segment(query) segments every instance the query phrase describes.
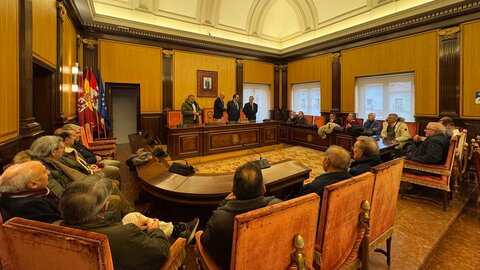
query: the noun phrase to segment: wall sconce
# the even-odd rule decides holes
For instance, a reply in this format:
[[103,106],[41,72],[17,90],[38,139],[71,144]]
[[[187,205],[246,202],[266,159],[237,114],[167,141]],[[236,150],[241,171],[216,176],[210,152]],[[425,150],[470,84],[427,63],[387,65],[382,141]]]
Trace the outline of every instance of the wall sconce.
[[71,72],[73,76],[72,81],[72,86],[71,88],[72,92],[78,92],[78,82],[79,64],[77,63],[74,64],[76,65],[72,67]]

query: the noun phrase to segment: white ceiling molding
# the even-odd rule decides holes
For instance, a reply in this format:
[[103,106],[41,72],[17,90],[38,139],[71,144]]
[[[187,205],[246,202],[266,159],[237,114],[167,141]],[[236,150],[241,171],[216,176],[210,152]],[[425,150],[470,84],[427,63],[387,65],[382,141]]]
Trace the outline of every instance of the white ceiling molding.
[[82,0],[87,1],[93,21],[113,24],[122,27],[130,27],[163,33],[229,44],[236,42],[242,46],[258,46],[281,52],[308,45],[321,38],[335,36],[341,33],[357,31],[390,21],[454,3],[461,2],[460,0],[276,0],[120,0]]

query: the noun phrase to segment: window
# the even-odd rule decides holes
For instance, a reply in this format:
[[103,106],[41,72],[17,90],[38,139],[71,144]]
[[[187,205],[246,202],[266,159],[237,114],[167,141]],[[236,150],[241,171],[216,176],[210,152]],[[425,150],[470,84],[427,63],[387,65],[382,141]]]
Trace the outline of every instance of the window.
[[249,97],[252,96],[254,97],[254,101],[258,106],[258,111],[256,117],[257,121],[261,121],[264,119],[270,119],[270,92],[269,85],[261,84],[251,84],[245,83],[243,86],[243,104],[248,103],[249,101]]
[[414,121],[414,73],[406,73],[400,74],[382,76],[366,77],[356,79],[355,94],[356,105],[355,110],[360,118],[366,119],[369,112],[374,112],[377,119],[385,119],[389,113],[395,113],[402,117],[407,121]]
[[292,84],[292,110],[297,111],[295,112],[302,111],[307,115],[311,115],[320,116],[320,82],[311,82],[313,83],[308,83]]

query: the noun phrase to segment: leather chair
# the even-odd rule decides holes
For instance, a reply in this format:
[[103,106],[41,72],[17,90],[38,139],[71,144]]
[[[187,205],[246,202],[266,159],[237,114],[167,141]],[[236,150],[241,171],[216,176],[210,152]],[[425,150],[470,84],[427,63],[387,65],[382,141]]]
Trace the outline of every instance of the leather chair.
[[450,182],[452,174],[455,155],[458,140],[457,136],[453,136],[450,142],[449,149],[445,163],[440,165],[426,164],[418,162],[407,160],[404,161],[404,169],[409,169],[429,173],[429,175],[419,175],[409,172],[402,172],[402,181],[428,187],[442,190],[444,194],[443,210],[446,211],[448,202],[448,195],[451,191]]
[[[376,166],[370,170],[375,174],[375,179],[371,204],[370,217],[370,237],[369,250],[370,252],[374,250],[385,255],[387,259],[387,265],[390,265],[391,259],[391,243],[394,230],[394,222],[399,188],[401,180],[404,159],[395,159]],[[381,245],[384,240],[387,243],[386,250],[378,249],[376,248]]]
[[[369,202],[371,201],[375,175],[369,172],[363,174],[328,186],[325,188],[322,201],[320,218],[318,228],[315,249],[315,269],[337,269],[342,268],[353,269],[357,269],[361,266],[368,267],[368,240],[364,243],[364,236],[367,235],[368,221],[359,219],[359,215],[369,214]],[[362,249],[361,263],[359,252]]]
[[415,122],[405,122],[406,126],[407,125],[411,138],[415,137],[414,136],[418,134],[419,127],[419,123]]
[[84,126],[87,138],[88,141],[90,145],[95,146],[107,145],[111,145],[115,146],[117,142],[117,139],[114,137],[94,138],[92,134],[91,125],[88,123],[84,125]]
[[313,120],[314,116],[310,115],[304,115],[305,119],[306,119],[307,125],[312,124],[313,122]]
[[[107,270],[114,269],[109,245],[107,236],[99,233],[86,231],[29,220],[21,218],[14,218],[2,225],[8,245],[13,270],[20,269],[52,270],[61,269],[83,270],[94,269]],[[169,270],[178,269],[185,256],[185,251],[186,239],[180,238],[171,246],[169,257],[161,270]]]
[[181,111],[177,110],[171,110],[167,112],[167,125],[170,126],[175,126],[183,123],[183,119]]
[[203,123],[210,123],[214,122],[213,113],[214,115],[214,109],[212,108],[203,108],[202,111],[203,119]]
[[[292,266],[292,254],[295,250],[293,243],[296,235],[301,235],[304,240],[304,244],[303,251],[306,256],[307,269],[312,268],[313,255],[320,200],[316,194],[311,194],[301,197],[241,214],[235,217],[234,226],[234,231],[232,247],[232,259],[230,269],[287,269]],[[216,270],[220,268],[204,248],[201,243],[200,239],[203,231],[200,231],[195,234],[196,242],[195,248],[197,255],[197,260],[201,268],[211,270]]]
[[320,127],[324,125],[325,125],[326,121],[325,117],[321,116],[315,116],[313,121],[313,125],[314,123],[318,129]]

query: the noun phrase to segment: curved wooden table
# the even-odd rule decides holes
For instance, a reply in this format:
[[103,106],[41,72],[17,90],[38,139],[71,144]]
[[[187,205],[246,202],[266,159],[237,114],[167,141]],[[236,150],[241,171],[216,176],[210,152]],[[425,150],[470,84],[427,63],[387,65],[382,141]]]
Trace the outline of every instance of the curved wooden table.
[[[192,219],[195,217],[200,217],[203,223],[207,220],[212,211],[216,208],[231,191],[234,172],[228,173],[208,174],[196,173],[190,176],[184,176],[168,172],[169,165],[166,161],[155,158],[148,163],[137,167],[137,171],[141,187],[148,195],[153,203],[153,205],[158,211],[155,216],[163,216],[166,220],[183,221]],[[291,192],[301,187],[304,181],[309,178],[311,169],[299,162],[294,160],[286,160],[274,164],[269,168],[262,170],[264,180],[267,190],[267,195],[275,195],[276,197],[283,198]]]

